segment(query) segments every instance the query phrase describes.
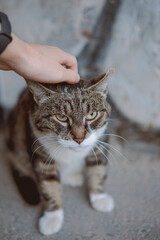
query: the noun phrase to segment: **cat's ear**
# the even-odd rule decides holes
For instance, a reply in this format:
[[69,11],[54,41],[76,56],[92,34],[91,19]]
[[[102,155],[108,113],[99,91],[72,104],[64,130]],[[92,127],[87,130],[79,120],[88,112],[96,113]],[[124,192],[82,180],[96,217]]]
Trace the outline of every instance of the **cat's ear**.
[[92,80],[91,83],[92,85],[89,87],[87,88],[90,90],[98,91],[105,94],[106,96],[108,91],[109,76],[115,72],[115,69],[113,68],[109,68],[107,72],[99,77]]
[[33,81],[25,79],[28,86],[29,90],[33,95],[33,97],[35,101],[38,104],[42,99],[42,101],[46,98],[50,96],[53,92],[49,89],[45,87],[45,86],[40,83]]

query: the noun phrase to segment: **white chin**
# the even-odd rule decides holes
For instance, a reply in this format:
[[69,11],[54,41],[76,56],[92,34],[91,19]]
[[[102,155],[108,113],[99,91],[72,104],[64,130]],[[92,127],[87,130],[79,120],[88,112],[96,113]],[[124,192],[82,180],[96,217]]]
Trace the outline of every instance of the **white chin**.
[[76,152],[79,152],[85,150],[83,149],[87,147],[85,146],[86,147],[83,146],[78,146],[76,147],[70,147],[70,149]]

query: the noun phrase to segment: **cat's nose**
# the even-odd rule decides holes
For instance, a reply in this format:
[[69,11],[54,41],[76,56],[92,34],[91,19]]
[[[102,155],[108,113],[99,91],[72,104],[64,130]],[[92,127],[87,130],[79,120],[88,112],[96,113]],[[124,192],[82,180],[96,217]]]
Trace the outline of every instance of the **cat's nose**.
[[80,144],[81,143],[83,142],[85,137],[80,137],[82,138],[75,137],[74,140],[75,141]]
[[71,135],[72,133],[73,140],[80,144],[81,143],[84,141],[86,133],[86,130],[84,128],[80,127],[78,128],[77,126],[76,128],[72,128]]

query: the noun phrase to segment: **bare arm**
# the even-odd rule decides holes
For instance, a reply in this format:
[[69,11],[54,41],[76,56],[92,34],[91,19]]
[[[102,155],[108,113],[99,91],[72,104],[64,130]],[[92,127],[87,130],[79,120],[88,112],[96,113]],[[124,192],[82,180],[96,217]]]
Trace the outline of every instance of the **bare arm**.
[[[67,82],[73,84],[79,81],[78,69],[77,65],[77,61],[75,57],[67,53],[56,47],[47,46],[47,45],[34,44],[26,42],[17,37],[13,32],[11,37],[13,38],[12,42],[8,45],[4,51],[0,56],[0,70],[13,70],[24,78],[40,82],[53,83],[63,82]],[[63,68],[65,64],[66,68]],[[0,28],[1,30],[1,23]]]

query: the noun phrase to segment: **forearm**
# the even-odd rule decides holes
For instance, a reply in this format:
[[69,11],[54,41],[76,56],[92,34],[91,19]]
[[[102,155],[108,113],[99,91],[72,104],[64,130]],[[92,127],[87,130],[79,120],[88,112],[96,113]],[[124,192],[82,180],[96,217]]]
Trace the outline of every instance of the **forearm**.
[[[35,44],[29,43],[22,40],[13,33],[11,33],[12,40],[3,50],[0,55],[0,70],[13,70],[24,78],[29,79],[35,81],[50,83],[67,82],[72,84],[78,82],[80,78],[78,74],[78,70],[76,58],[73,56],[56,47],[49,46],[45,45]],[[3,21],[2,23],[2,32],[3,30]],[[1,28],[1,22],[0,24],[0,30]],[[66,68],[63,67],[66,66]]]
[[[19,37],[17,37],[12,33],[11,32],[12,39],[11,43],[7,46],[5,50],[0,54],[0,69],[3,70],[13,70],[12,67],[14,57],[17,57],[18,56],[19,48],[21,44],[20,43],[20,39],[17,38]],[[0,24],[0,33],[2,29],[1,21]]]
[[[11,35],[12,37],[12,41],[6,48],[2,53],[0,56],[0,69],[3,70],[12,70],[16,71],[17,67],[19,67],[19,64],[21,64],[21,61],[25,62],[25,55],[27,52],[27,44],[23,41],[19,39],[16,35],[12,33]],[[18,66],[17,64],[18,62]]]

